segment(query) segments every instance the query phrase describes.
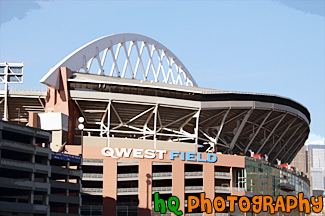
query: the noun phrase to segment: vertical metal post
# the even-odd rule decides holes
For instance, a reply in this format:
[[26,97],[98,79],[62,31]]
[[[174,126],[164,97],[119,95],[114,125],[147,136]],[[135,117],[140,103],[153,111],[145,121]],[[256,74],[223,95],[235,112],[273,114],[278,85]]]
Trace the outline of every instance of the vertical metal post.
[[108,118],[107,123],[107,128],[106,126],[107,132],[107,147],[111,146],[110,145],[110,128],[111,112],[111,105],[112,101],[110,99],[109,101],[107,115]]
[[195,116],[196,117],[196,121],[195,136],[196,136],[195,139],[196,149],[198,153],[198,143],[199,129],[199,120],[200,110],[198,110]]
[[81,158],[83,162],[83,128],[81,131]]
[[157,128],[157,116],[158,108],[158,104],[156,104],[156,106],[154,110],[154,148],[155,150],[157,146],[156,139],[156,134],[157,130],[156,132]]
[[7,64],[5,67],[5,75],[4,79],[5,79],[4,83],[5,87],[4,92],[5,90],[4,95],[4,112],[3,119],[4,121],[8,121],[8,77],[9,67]]
[[[22,83],[23,77],[22,78],[23,72],[23,63],[10,63],[4,62],[6,63],[0,63],[0,71],[1,75],[0,80],[1,83],[4,83],[5,87],[4,85],[4,111],[2,119],[5,121],[8,121],[8,115],[9,117],[8,110],[8,83]],[[10,69],[12,66],[14,69],[15,70]],[[10,70],[10,74],[9,72]]]
[[216,152],[216,146],[218,142],[220,135],[224,125],[224,123],[227,117],[230,110],[230,108],[229,108],[224,115],[219,128],[217,135],[215,139],[215,143],[213,147],[213,152]]

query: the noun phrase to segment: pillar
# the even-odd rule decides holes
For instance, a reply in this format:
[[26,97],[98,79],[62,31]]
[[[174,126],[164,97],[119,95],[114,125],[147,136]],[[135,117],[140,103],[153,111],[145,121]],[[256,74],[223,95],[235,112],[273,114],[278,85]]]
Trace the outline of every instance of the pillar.
[[33,112],[29,112],[29,114],[28,123],[29,127],[39,128],[40,124],[39,126],[39,120],[38,113]]
[[[203,191],[205,192],[206,198],[210,199],[213,207],[213,202],[215,195],[215,168],[214,164],[206,163],[207,164],[203,164]],[[211,216],[211,214],[209,214],[205,213],[202,215],[207,216]],[[212,207],[212,212],[214,212],[214,210]],[[212,214],[213,216],[214,214],[214,213]]]
[[152,161],[148,160],[140,160],[138,161],[139,165],[139,169],[138,186],[138,197],[139,201],[138,210],[138,215],[145,216],[151,216],[152,202]]
[[181,161],[174,161],[172,167],[172,195],[178,197],[180,201],[180,205],[179,210],[183,211],[183,214],[185,214],[185,163]]
[[102,215],[106,215],[115,216],[116,214],[117,194],[117,160],[108,158],[105,158],[103,161],[103,211]]

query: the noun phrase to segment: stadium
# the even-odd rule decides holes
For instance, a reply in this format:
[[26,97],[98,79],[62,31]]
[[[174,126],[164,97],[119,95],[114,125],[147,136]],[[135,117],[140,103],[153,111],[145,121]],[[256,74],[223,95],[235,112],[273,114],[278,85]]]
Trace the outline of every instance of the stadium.
[[[274,95],[230,91],[198,87],[194,79],[180,60],[165,46],[146,36],[135,34],[117,34],[100,38],[81,47],[66,57],[56,65],[41,79],[41,83],[47,85],[47,92],[9,89],[7,107],[1,106],[0,111],[7,114],[8,121],[52,131],[51,150],[82,156],[82,204],[79,213],[83,215],[161,215],[152,211],[153,193],[159,192],[161,197],[167,199],[172,195],[179,197],[181,201],[180,209],[187,213],[186,197],[204,192],[208,198],[231,195],[252,196],[257,194],[278,195],[296,194],[301,191],[309,198],[309,181],[305,174],[289,166],[306,141],[309,133],[310,115],[308,110],[301,104],[285,97]],[[134,154],[118,156],[118,151],[127,151],[128,148]],[[151,158],[143,154],[147,149],[155,153]],[[204,215],[198,210],[187,215]],[[217,160],[208,162],[211,155],[216,155]],[[110,152],[101,151],[106,147],[110,147]],[[1,91],[1,95],[4,102],[5,92]],[[228,215],[228,209],[223,213],[218,215]]]

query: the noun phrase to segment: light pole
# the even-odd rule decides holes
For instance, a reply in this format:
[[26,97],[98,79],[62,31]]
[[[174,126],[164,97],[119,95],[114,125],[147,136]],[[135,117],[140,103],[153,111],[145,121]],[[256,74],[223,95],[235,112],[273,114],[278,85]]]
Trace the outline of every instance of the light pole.
[[83,122],[84,124],[84,119],[83,117],[79,117],[78,119],[79,125],[78,123],[78,128],[81,132],[81,156],[83,159],[83,132],[84,126]]
[[4,62],[6,63],[0,63],[0,83],[4,83],[4,108],[3,119],[4,121],[8,121],[8,84],[11,83],[23,83],[23,63],[10,63]]

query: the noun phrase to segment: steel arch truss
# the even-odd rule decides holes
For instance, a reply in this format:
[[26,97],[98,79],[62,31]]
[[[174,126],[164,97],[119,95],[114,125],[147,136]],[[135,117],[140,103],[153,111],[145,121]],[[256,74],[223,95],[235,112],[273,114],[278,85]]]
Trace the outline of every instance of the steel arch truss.
[[175,84],[179,85],[196,86],[196,83],[186,68],[174,54],[164,46],[158,42],[150,38],[141,35],[133,34],[119,34],[102,37],[87,44],[70,54],[54,67],[42,78],[41,82],[50,86],[59,87],[58,81],[59,67],[67,67],[72,71],[90,73],[115,77],[137,79],[147,81],[167,83]]

